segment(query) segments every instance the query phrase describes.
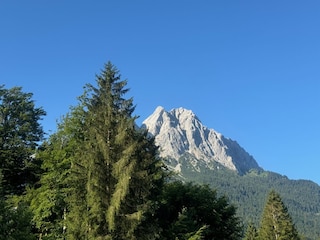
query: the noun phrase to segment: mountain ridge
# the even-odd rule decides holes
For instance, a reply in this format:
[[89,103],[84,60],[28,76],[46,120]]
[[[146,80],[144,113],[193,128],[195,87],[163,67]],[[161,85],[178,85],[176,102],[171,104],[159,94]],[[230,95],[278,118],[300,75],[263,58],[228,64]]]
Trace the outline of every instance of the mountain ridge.
[[[152,114],[142,122],[142,127],[147,129],[150,134],[155,137],[156,144],[160,146],[160,156],[178,159],[185,154],[189,154],[195,158],[199,163],[207,165],[208,168],[212,168],[212,163],[214,162],[218,163],[227,168],[240,174],[244,174],[248,172],[252,169],[262,170],[254,158],[248,153],[235,141],[225,137],[220,133],[203,125],[199,118],[190,110],[181,107],[172,109],[167,111],[159,105]],[[179,163],[179,161],[176,166],[171,167],[176,168]]]

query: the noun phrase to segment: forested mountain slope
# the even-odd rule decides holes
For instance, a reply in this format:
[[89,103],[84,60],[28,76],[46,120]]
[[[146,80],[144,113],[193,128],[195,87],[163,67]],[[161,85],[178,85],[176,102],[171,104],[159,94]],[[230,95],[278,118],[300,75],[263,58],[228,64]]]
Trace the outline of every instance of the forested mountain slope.
[[183,162],[180,174],[176,176],[180,178],[183,176],[184,181],[191,181],[208,184],[217,190],[218,194],[225,195],[237,206],[239,216],[244,220],[245,224],[252,222],[258,226],[266,199],[267,194],[273,189],[280,193],[283,200],[287,207],[290,214],[300,233],[311,239],[317,239],[320,235],[320,186],[311,181],[305,180],[291,180],[286,177],[276,173],[267,171],[259,171],[253,170],[245,175],[241,176],[233,171],[227,169],[222,166],[215,170],[201,168],[199,172],[194,170],[188,162],[190,159],[184,156],[179,160]]
[[258,226],[266,199],[269,192],[273,189],[281,194],[281,196],[288,209],[299,232],[309,239],[318,239],[320,235],[320,186],[311,181],[305,180],[290,180],[285,176],[272,172],[263,170],[252,156],[243,149],[236,141],[226,138],[221,134],[204,126],[192,111],[181,108],[168,111],[161,107],[158,107],[153,114],[143,122],[143,127],[148,129],[151,135],[155,137],[156,142],[159,146],[161,156],[164,157],[167,166],[176,172],[176,177],[185,181],[190,181],[208,184],[217,190],[218,194],[225,195],[238,207],[238,214],[243,220],[245,224],[252,222]]

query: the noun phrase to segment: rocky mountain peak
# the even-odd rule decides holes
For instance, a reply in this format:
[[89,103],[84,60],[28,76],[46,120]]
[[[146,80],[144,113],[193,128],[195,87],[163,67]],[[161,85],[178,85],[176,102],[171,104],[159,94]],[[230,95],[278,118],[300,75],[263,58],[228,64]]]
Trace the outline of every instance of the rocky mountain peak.
[[[181,107],[167,111],[163,107],[159,106],[155,110],[147,119],[143,121],[143,127],[147,128],[149,133],[155,137],[156,144],[160,146],[160,153],[162,157],[169,157],[177,160],[176,165],[180,164],[178,159],[187,154],[195,159],[193,165],[196,165],[200,163],[209,167],[213,165],[212,163],[216,162],[228,168],[241,174],[253,169],[260,169],[256,161],[236,142],[230,139],[226,138],[221,134],[204,126],[194,113],[190,110]],[[178,166],[171,166],[175,168]]]

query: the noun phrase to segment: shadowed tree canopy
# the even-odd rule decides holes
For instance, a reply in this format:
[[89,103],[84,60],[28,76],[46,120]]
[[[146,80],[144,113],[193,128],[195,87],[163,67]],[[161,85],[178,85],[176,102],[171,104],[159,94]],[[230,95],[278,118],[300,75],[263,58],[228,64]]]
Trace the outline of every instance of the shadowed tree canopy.
[[161,235],[161,239],[166,239],[170,240],[177,239],[181,240],[194,239],[240,239],[242,229],[239,220],[236,216],[236,208],[232,205],[230,205],[226,197],[218,197],[215,191],[211,189],[206,185],[195,185],[191,183],[186,184],[179,182],[174,182],[166,185],[160,202],[160,207],[157,212],[157,216],[159,220],[162,231]]

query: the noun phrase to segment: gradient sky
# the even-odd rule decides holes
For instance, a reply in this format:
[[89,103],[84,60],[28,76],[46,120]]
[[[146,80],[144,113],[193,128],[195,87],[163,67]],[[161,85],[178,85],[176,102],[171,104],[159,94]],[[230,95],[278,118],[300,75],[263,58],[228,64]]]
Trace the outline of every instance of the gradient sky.
[[133,97],[140,123],[160,105],[169,110],[180,107],[191,109],[205,125],[236,141],[250,153],[265,170],[275,171],[292,179],[307,179],[320,183],[320,139],[320,1],[273,0],[249,1],[204,0],[200,1],[182,0],[143,1],[105,0],[86,1],[62,0],[47,1],[41,0],[2,0],[0,4],[0,83],[7,87],[22,86],[24,92],[32,92],[37,106],[41,106],[48,112],[42,123],[46,132],[55,132],[57,120],[68,111],[70,106],[77,104],[77,97],[82,94],[85,83],[95,83],[95,77],[107,61],[111,61],[121,72],[123,79],[127,79],[130,90],[127,97]]

